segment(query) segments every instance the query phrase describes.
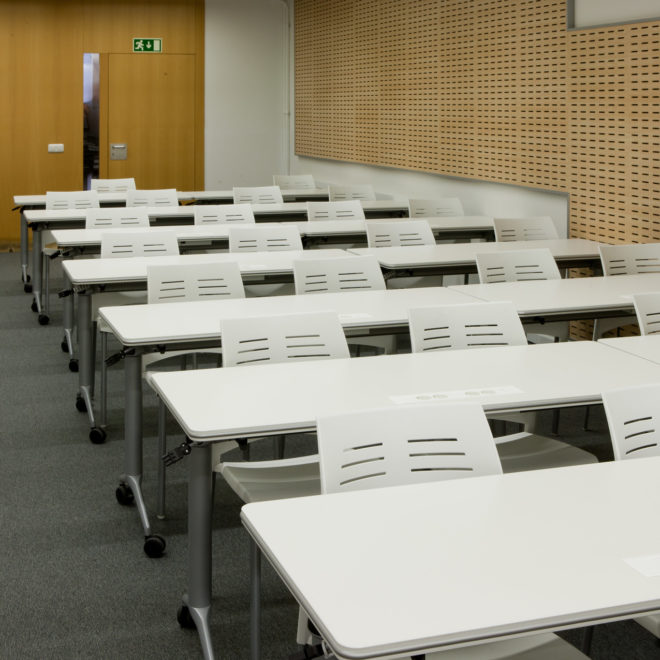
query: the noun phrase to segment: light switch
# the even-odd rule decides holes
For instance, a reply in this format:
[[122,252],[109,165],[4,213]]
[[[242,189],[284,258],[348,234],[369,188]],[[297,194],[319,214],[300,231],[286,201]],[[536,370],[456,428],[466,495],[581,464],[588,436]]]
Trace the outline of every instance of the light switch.
[[60,143],[52,143],[48,144],[48,152],[51,153],[60,153],[64,151],[64,144]]

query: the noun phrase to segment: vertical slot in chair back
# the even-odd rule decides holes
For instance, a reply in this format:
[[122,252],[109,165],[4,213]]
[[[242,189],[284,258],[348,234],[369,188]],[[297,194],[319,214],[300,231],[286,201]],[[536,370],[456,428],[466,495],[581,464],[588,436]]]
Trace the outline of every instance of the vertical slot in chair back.
[[221,328],[223,355],[224,366],[235,366],[285,362],[350,357],[344,333],[336,312],[320,312],[307,314],[297,314],[251,318],[228,319],[223,322]]
[[358,200],[346,200],[348,201],[325,202],[307,202],[307,216],[309,221],[322,220],[331,220],[354,219],[365,220],[365,214],[361,202]]
[[464,210],[460,199],[456,197],[447,197],[449,198],[429,199],[409,199],[409,216],[412,218],[429,217],[441,217],[464,216]]
[[143,190],[128,190],[126,198],[126,206],[143,206],[152,207],[175,206],[179,205],[177,193],[176,189],[147,189]]
[[95,190],[99,193],[124,193],[130,190],[136,190],[135,178],[112,178],[110,179],[91,179],[91,189]]
[[229,229],[229,252],[292,250],[303,250],[299,229],[296,225],[273,224],[264,224],[255,226],[234,226]]
[[426,220],[397,220],[384,222],[367,222],[367,234],[368,246],[373,248],[380,247],[428,245],[436,245],[431,227]]
[[647,335],[660,334],[660,292],[654,293],[634,294],[633,300],[641,335]]
[[52,210],[85,209],[100,207],[99,199],[97,191],[93,190],[87,191],[50,191],[46,193],[46,210]]
[[263,186],[259,187],[233,187],[233,200],[235,204],[247,203],[254,204],[268,204],[283,203],[283,199],[281,189],[277,186]]
[[147,267],[147,280],[148,304],[158,303],[236,298],[244,298],[245,294],[240,271],[238,264],[233,262],[223,263],[163,265],[151,266]]
[[560,272],[553,256],[549,249],[519,250],[514,250],[495,253],[483,253],[475,255],[480,282],[485,283],[560,279]]
[[295,175],[273,175],[273,184],[283,190],[312,190],[317,188],[313,175],[309,174],[299,174]]
[[194,207],[194,225],[223,224],[246,224],[255,222],[254,215],[251,204],[242,204],[198,205]]
[[362,185],[330,185],[328,188],[329,201],[345,201],[349,200],[372,201],[376,200],[375,192],[372,186],[368,184]]
[[556,227],[551,217],[547,216],[540,217],[520,218],[494,218],[493,222],[495,233],[496,241],[501,242],[520,241],[543,240],[555,239],[559,238]]
[[411,309],[409,313],[409,322],[412,352],[416,352],[516,345],[526,345],[527,341],[523,327],[515,308],[511,302],[484,302]]
[[317,423],[322,493],[329,493],[501,473],[501,466],[494,441],[481,406],[475,403],[396,406],[318,418]]
[[145,228],[150,226],[149,216],[145,207],[140,208],[124,207],[102,207],[96,208],[88,209],[86,215],[86,228],[113,228],[117,227],[134,228]]
[[101,258],[126,257],[137,257],[160,256],[179,255],[179,250],[176,235],[173,231],[158,231],[151,230],[144,232],[102,234],[101,241]]
[[603,273],[605,276],[628,274],[660,273],[660,243],[648,243],[646,244],[620,245],[599,245]]
[[346,291],[372,290],[370,289],[383,290],[387,287],[378,261],[374,256],[358,256],[311,260],[299,260],[293,262],[293,270],[296,294],[306,294]]

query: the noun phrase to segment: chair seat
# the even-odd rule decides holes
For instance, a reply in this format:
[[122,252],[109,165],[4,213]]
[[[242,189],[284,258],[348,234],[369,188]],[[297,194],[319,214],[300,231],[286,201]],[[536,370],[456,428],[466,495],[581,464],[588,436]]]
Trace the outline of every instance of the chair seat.
[[319,495],[321,491],[320,482],[319,459],[317,454],[297,458],[268,461],[219,463],[214,467],[215,471],[220,472],[230,486],[244,502],[248,503],[313,495]]
[[508,473],[536,469],[540,469],[594,463],[599,461],[595,456],[587,451],[548,437],[523,432],[496,438],[498,452],[504,473]]

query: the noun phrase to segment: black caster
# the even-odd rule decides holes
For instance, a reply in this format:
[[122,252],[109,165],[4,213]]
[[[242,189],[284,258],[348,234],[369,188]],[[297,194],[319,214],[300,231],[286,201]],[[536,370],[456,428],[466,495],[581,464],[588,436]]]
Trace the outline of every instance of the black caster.
[[33,301],[31,304],[31,310],[32,312],[36,312],[38,311],[38,307],[35,299]]
[[79,395],[78,395],[76,399],[75,408],[80,412],[87,412],[87,409],[85,401],[83,397]]
[[104,444],[106,437],[106,433],[104,429],[96,427],[92,427],[90,431],[89,436],[90,441],[94,444]]
[[197,628],[191,615],[188,606],[182,605],[177,611],[177,621],[181,628],[193,630]]
[[47,325],[49,322],[49,318],[47,315],[43,314],[39,314],[38,319],[39,324],[43,326],[43,325]]
[[116,498],[118,502],[122,505],[127,506],[132,504],[134,500],[134,496],[130,488],[124,483],[120,483],[115,492]]
[[67,353],[69,352],[67,339],[65,337],[61,342],[60,346],[62,351],[62,352]]
[[32,284],[25,283],[24,286],[24,292],[27,293],[31,293],[33,289]]
[[79,370],[78,360],[74,358],[73,358],[69,360],[69,370],[72,372],[77,373]]
[[161,558],[164,552],[166,543],[164,539],[157,535],[146,536],[143,548],[146,555],[151,558]]

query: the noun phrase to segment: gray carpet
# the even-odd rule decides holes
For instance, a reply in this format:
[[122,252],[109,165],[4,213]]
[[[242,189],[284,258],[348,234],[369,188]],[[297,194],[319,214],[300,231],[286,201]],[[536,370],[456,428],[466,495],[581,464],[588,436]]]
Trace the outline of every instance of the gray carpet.
[[[114,493],[122,466],[122,365],[111,369],[108,438],[104,446],[89,443],[86,415],[76,412],[77,375],[67,371],[67,358],[61,351],[61,306],[54,296],[51,325],[41,328],[30,308],[30,297],[23,292],[17,253],[0,254],[0,361],[3,371],[0,394],[1,418],[0,428],[1,540],[0,658],[70,658],[177,659],[201,657],[197,633],[180,629],[175,619],[186,576],[186,474],[184,461],[168,469],[168,519],[153,522],[156,531],[167,539],[166,555],[156,561],[143,555],[141,529],[134,508],[118,505]],[[248,658],[248,543],[239,521],[240,502],[219,478],[214,517],[214,576],[211,626],[217,658],[241,659]],[[295,652],[296,605],[273,571],[264,567],[263,658],[282,659]],[[596,627],[592,655],[593,659],[660,659],[655,639],[632,621]],[[611,449],[601,408],[592,413],[592,432],[581,432],[582,410],[561,412],[561,437],[593,451],[602,459],[611,460]],[[156,410],[154,397],[146,395],[144,492],[149,505],[154,506]],[[309,543],[311,553],[322,538],[309,532],[300,541]],[[569,640],[579,643],[581,632],[564,633]],[[170,444],[174,444],[178,429],[170,422]],[[542,424],[549,430],[550,414],[542,413]],[[291,449],[301,451],[302,438]]]

